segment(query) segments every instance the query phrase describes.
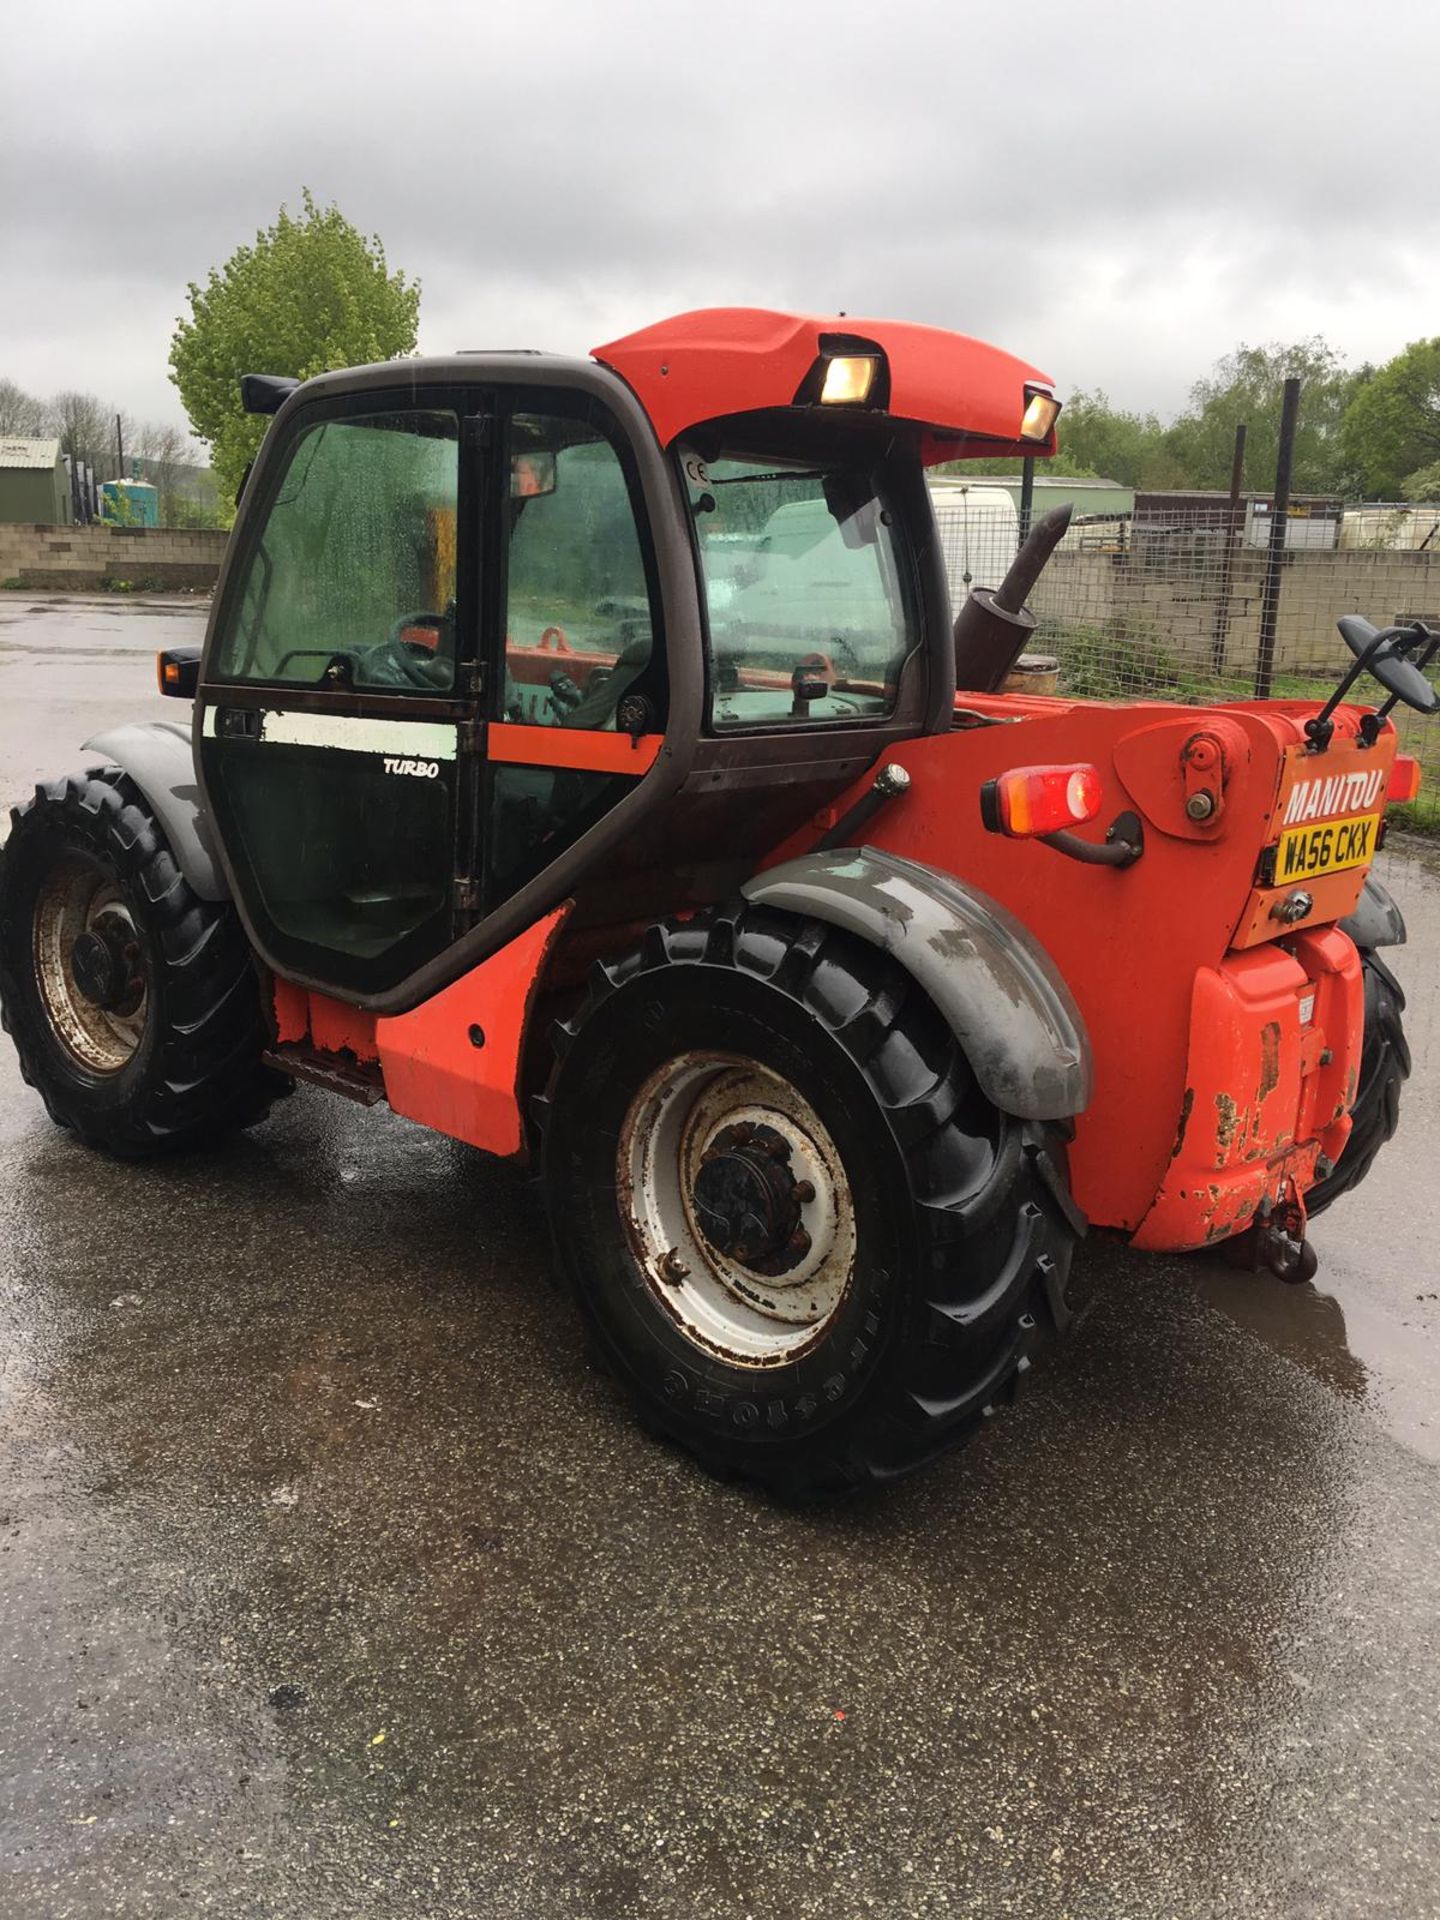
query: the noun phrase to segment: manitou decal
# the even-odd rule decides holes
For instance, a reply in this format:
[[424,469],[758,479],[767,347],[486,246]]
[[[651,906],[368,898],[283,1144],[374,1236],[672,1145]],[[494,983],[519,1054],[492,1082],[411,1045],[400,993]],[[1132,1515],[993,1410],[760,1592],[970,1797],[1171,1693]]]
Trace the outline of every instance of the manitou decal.
[[1282,825],[1289,826],[1344,812],[1352,813],[1374,807],[1380,800],[1386,779],[1386,770],[1381,768],[1312,779],[1298,783],[1291,793]]

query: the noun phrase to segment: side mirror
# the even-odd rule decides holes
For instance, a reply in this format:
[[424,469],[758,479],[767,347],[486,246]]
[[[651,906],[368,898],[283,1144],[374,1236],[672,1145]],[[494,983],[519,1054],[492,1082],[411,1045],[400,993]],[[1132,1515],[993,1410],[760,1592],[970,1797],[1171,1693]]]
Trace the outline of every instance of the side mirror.
[[240,389],[243,410],[249,414],[274,415],[301,383],[296,377],[262,374],[245,374],[240,377]]
[[1393,643],[1385,642],[1369,660],[1369,672],[1394,697],[1421,714],[1432,714],[1440,705],[1440,692],[1427,680],[1417,665],[1394,649]]
[[157,678],[160,694],[167,696],[193,700],[198,692],[200,672],[201,648],[193,646],[180,646],[160,651],[157,655]]
[[1435,655],[1437,636],[1418,622],[1402,627],[1379,630],[1360,615],[1345,615],[1338,621],[1339,631],[1362,668],[1370,673],[1393,698],[1426,715],[1440,707],[1440,693],[1425,677],[1420,667],[1407,656],[1416,648],[1423,649],[1423,665]]

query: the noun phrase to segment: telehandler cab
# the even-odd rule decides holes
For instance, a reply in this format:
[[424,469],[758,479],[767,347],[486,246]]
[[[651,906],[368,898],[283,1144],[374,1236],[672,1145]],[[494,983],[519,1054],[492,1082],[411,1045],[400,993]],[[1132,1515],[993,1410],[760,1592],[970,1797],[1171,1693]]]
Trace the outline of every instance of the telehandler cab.
[[[0,867],[0,999],[24,1069],[55,1120],[111,1154],[139,1158],[253,1122],[298,1079],[375,1104],[502,1157],[540,1156],[557,1257],[601,1352],[652,1425],[721,1467],[795,1494],[844,1489],[905,1473],[973,1432],[1067,1319],[1071,1254],[1088,1221],[1162,1251],[1236,1243],[1251,1263],[1311,1272],[1305,1217],[1359,1179],[1392,1129],[1407,1063],[1399,990],[1379,955],[1405,928],[1369,870],[1390,800],[1415,791],[1389,715],[1397,697],[1429,711],[1432,635],[1341,622],[1357,663],[1329,704],[1100,704],[999,692],[1034,623],[1025,595],[1064,530],[1064,510],[1035,527],[999,587],[972,593],[953,621],[924,474],[936,462],[1054,453],[1057,404],[1046,376],[988,345],[915,325],[724,309],[683,315],[597,349],[589,361],[504,352],[378,364],[305,381],[248,376],[246,404],[274,417],[243,497],[202,649],[161,654],[161,688],[194,702],[191,723],[120,726],[87,743],[87,770],[42,786],[16,813]],[[1342,700],[1364,667],[1391,695],[1376,712]]]

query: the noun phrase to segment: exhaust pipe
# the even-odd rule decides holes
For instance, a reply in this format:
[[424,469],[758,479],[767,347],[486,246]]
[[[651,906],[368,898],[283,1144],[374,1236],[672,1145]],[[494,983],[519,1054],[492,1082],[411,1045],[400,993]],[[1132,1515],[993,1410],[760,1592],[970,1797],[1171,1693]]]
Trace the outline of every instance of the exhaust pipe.
[[1000,687],[1027,645],[1038,622],[1024,602],[1072,520],[1073,503],[1053,509],[1036,521],[998,589],[972,588],[954,624],[956,689],[989,693]]

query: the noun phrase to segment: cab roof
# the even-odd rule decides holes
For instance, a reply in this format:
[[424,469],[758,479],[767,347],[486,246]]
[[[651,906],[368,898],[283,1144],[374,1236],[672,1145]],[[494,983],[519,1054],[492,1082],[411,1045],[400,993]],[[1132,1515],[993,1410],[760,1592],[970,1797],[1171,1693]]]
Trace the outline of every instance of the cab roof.
[[1045,441],[1019,439],[1029,392],[1052,390],[1052,379],[1009,353],[969,337],[932,327],[881,319],[804,315],[753,308],[714,308],[683,313],[593,349],[593,358],[623,378],[638,398],[663,445],[706,420],[805,403],[801,394],[824,354],[879,351],[889,376],[885,415],[923,428],[922,457],[927,464],[964,457],[1052,456],[1057,449],[1053,429]]

